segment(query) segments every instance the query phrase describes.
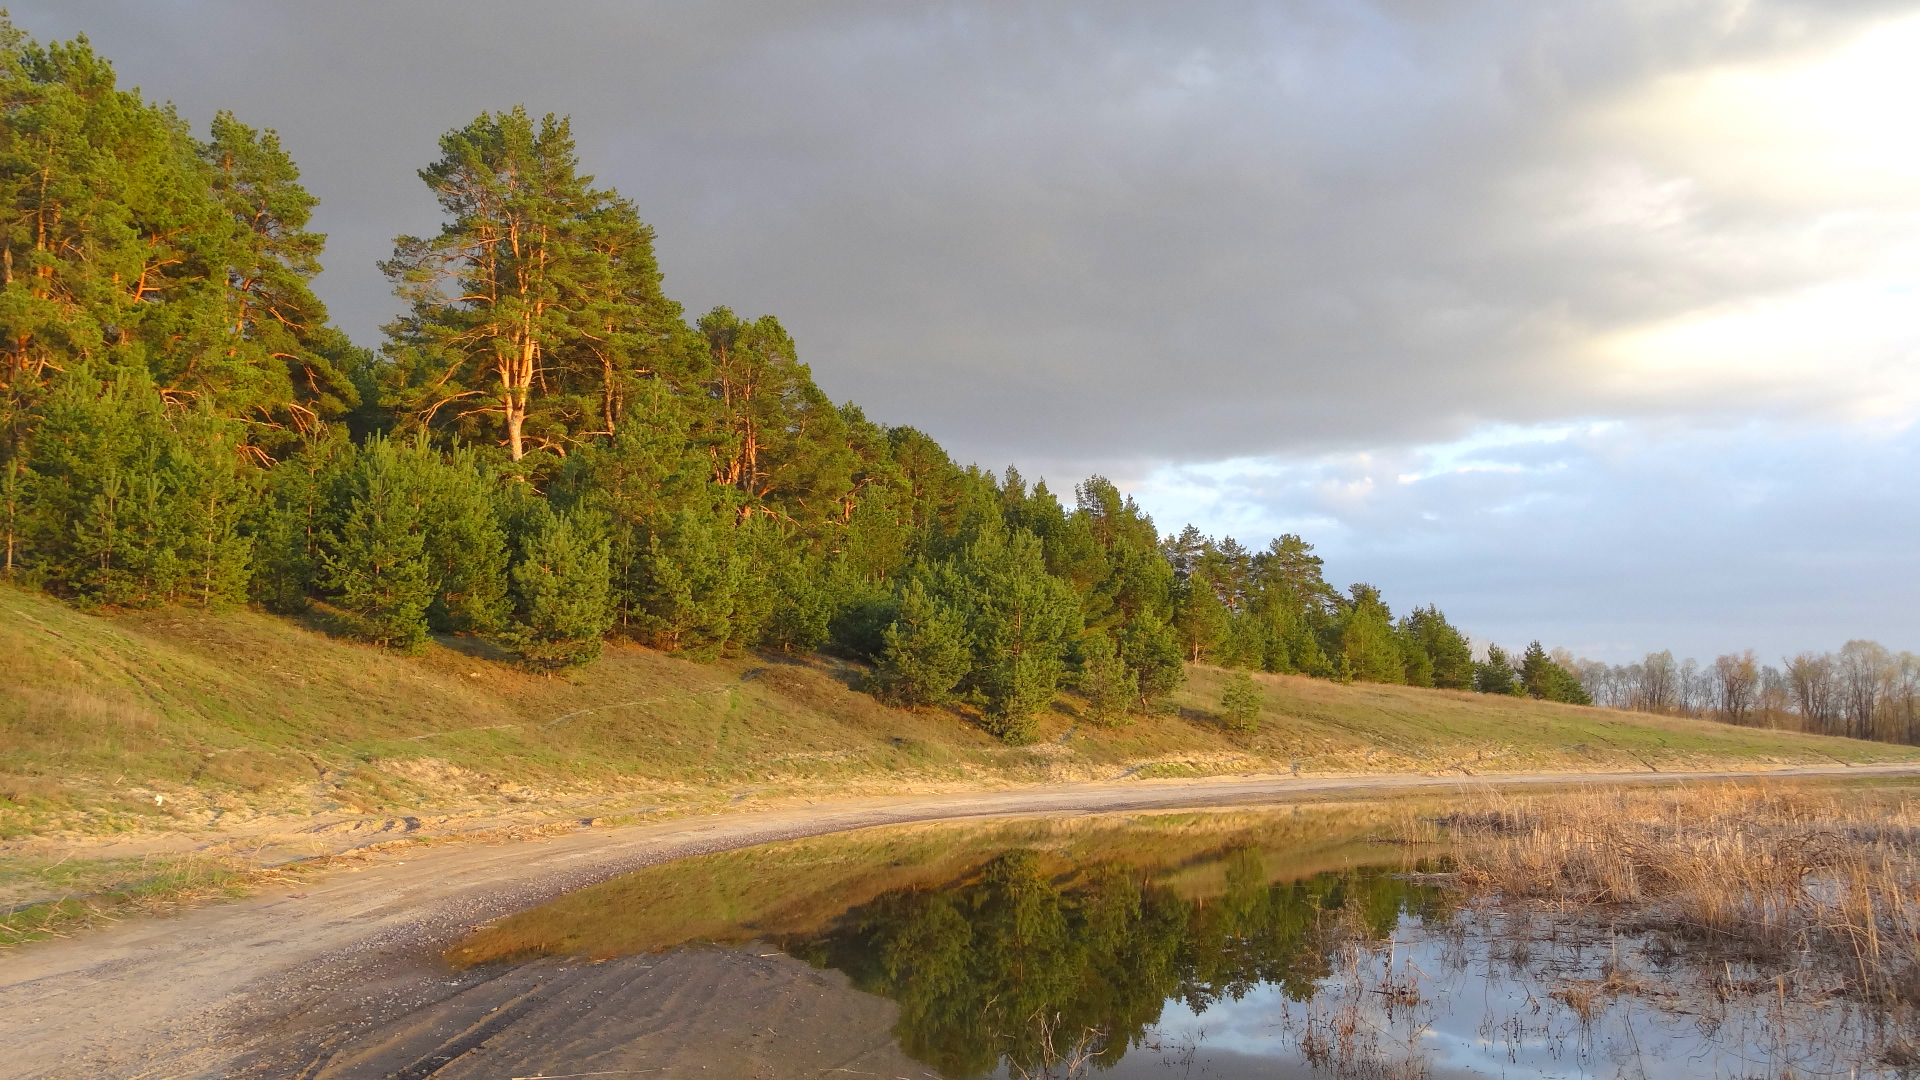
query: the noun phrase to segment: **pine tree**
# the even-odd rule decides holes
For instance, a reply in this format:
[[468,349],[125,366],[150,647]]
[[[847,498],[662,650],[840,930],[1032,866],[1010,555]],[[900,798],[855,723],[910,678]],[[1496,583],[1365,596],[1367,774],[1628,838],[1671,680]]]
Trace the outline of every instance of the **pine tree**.
[[1496,645],[1489,645],[1486,662],[1476,663],[1473,689],[1482,693],[1513,695],[1524,694],[1524,690],[1516,680],[1514,668],[1505,650]]
[[624,423],[612,437],[591,442],[569,455],[550,492],[570,506],[595,512],[611,522],[610,543],[613,594],[618,627],[641,640],[651,640],[654,630],[643,610],[654,584],[650,576],[655,525],[682,508],[708,514],[711,501],[704,475],[708,462],[690,446],[689,426],[693,417],[661,382],[642,382],[625,405],[625,415],[635,422]]
[[1406,682],[1407,672],[1399,638],[1395,635],[1390,612],[1380,600],[1378,590],[1368,585],[1356,584],[1350,588],[1353,604],[1341,632],[1341,651],[1353,679],[1368,682],[1401,684]]
[[790,652],[813,652],[830,640],[830,628],[835,609],[833,591],[827,579],[831,571],[823,562],[802,556],[783,559],[769,578],[777,599],[759,638],[762,645]]
[[247,439],[271,445],[350,404],[355,392],[316,345],[332,338],[323,308],[309,290],[323,238],[303,231],[313,202],[271,132],[253,132],[224,112],[214,121],[211,143],[199,143],[173,108],[148,104],[134,91],[118,90],[113,69],[84,39],[41,46],[0,17],[0,94],[10,105],[0,129],[0,203],[7,211],[0,232],[0,337],[9,343],[0,390],[0,442],[17,452],[26,433],[28,411],[46,398],[54,372],[72,372],[83,359],[102,376],[139,367],[172,407],[190,403],[218,417],[248,419]]
[[985,700],[988,729],[1010,743],[1028,743],[1037,735],[1036,713],[1052,700],[1064,667],[1062,659],[1067,643],[1081,630],[1078,598],[1069,586],[1046,572],[1042,547],[1037,539],[1024,530],[1005,532],[996,527],[967,548],[960,569],[969,587],[970,633],[976,650],[970,682]]
[[[851,655],[877,662],[885,646],[884,631],[896,618],[898,598],[891,584],[861,573],[844,554],[834,557],[824,581],[833,613],[829,621],[829,635],[833,645]],[[965,603],[965,596],[948,596],[947,601],[960,605]]]
[[1264,706],[1264,694],[1251,676],[1244,673],[1235,673],[1228,677],[1223,693],[1220,709],[1221,722],[1228,730],[1241,733],[1250,733],[1258,729],[1258,717]]
[[242,457],[239,425],[210,414],[207,406],[172,416],[143,369],[123,369],[103,385],[84,363],[56,379],[39,417],[30,454],[14,485],[14,553],[20,568],[53,590],[88,602],[143,606],[184,599],[218,608],[244,600],[253,543],[241,528],[258,499],[257,475]]
[[308,440],[302,450],[273,465],[264,480],[265,493],[252,529],[255,538],[254,573],[250,588],[252,597],[272,611],[291,614],[308,609],[320,566],[322,532],[328,520],[331,477],[355,451],[342,430],[334,426]]
[[18,458],[10,458],[0,464],[0,544],[4,544],[4,554],[0,561],[0,579],[10,584],[24,583],[30,550],[28,543],[32,522],[26,469]]
[[905,705],[941,705],[952,698],[953,691],[972,666],[972,644],[968,638],[965,615],[933,595],[917,577],[900,589],[895,620],[885,628],[876,681],[884,697]]
[[858,417],[856,409],[850,409],[849,429],[860,460],[853,476],[853,488],[837,499],[838,521],[830,519],[814,523],[808,531],[822,551],[834,551],[845,560],[850,571],[875,580],[891,580],[903,572],[913,557],[924,552],[924,537],[913,529],[912,520],[916,513],[914,493],[905,487],[896,463],[891,460],[886,432]]
[[[569,122],[549,115],[536,124],[520,106],[508,113],[486,114],[440,139],[441,158],[421,171],[448,218],[434,238],[398,237],[394,258],[381,265],[410,306],[410,314],[387,328],[402,385],[395,388],[398,406],[417,424],[447,426],[465,437],[499,441],[517,463],[534,447],[563,446],[571,433],[565,413],[544,415],[541,397],[564,357],[579,351],[581,299],[609,278],[609,247],[596,241],[611,217],[629,219],[628,209],[613,192],[595,190],[579,171]],[[626,323],[620,312],[598,312],[592,322]],[[636,322],[653,314],[641,303],[631,313]],[[597,408],[584,426],[597,429]]]
[[1434,687],[1433,670],[1433,661],[1424,644],[1412,627],[1409,619],[1403,618],[1395,631],[1395,636],[1400,648],[1406,685],[1427,688]]
[[440,631],[493,632],[505,624],[511,605],[508,595],[506,534],[495,510],[494,479],[470,449],[456,448],[444,462],[422,441],[414,441],[405,449],[425,483],[426,537],[424,551],[434,583],[434,598],[426,613],[431,626]]
[[1423,609],[1415,609],[1402,623],[1403,634],[1411,637],[1427,656],[1431,671],[1432,686],[1445,689],[1472,689],[1474,673],[1471,649],[1463,635],[1448,622],[1436,606],[1430,605]]
[[1298,535],[1286,534],[1272,540],[1267,550],[1252,558],[1252,574],[1258,590],[1265,594],[1285,596],[1295,610],[1327,612],[1338,606],[1338,594],[1323,578],[1323,559],[1312,554],[1314,546],[1306,543]]
[[679,305],[665,297],[653,245],[654,231],[639,220],[636,208],[608,192],[606,201],[576,224],[574,239],[587,251],[566,300],[567,329],[543,371],[546,431],[557,436],[564,428],[573,441],[587,444],[660,422],[661,389],[683,394],[694,388],[704,360]]
[[84,40],[41,46],[0,18],[0,94],[10,102],[0,137],[0,337],[9,343],[0,384],[0,467],[13,477],[10,546],[16,574],[90,603],[145,604],[184,600],[220,607],[246,598],[258,558],[263,577],[255,593],[281,607],[298,607],[312,582],[311,521],[284,520],[262,508],[263,466],[307,451],[325,423],[357,405],[358,388],[339,362],[354,353],[309,288],[325,238],[305,230],[314,203],[272,131],[255,131],[223,111],[202,143],[174,111],[117,88],[113,70]]
[[855,465],[842,416],[812,382],[810,370],[798,361],[795,344],[776,319],[766,315],[749,323],[722,306],[701,317],[698,326],[710,354],[706,391],[717,410],[708,437],[715,483],[738,492],[743,517],[758,507],[791,520],[809,520],[840,501],[854,486],[851,474]]
[[296,503],[272,505],[255,526],[255,565],[250,587],[251,597],[272,612],[287,614],[299,613],[308,609],[317,566],[317,534],[311,530],[317,518]]
[[608,542],[600,523],[585,515],[548,513],[540,516],[535,529],[522,541],[522,555],[511,571],[517,608],[510,639],[530,666],[549,669],[581,665],[598,659],[613,618],[609,601]]
[[334,498],[338,516],[322,533],[319,584],[333,593],[354,634],[378,644],[403,651],[418,651],[427,641],[426,613],[434,598],[435,582],[425,553],[427,531],[425,486],[413,468],[416,461],[385,438],[375,438],[364,445],[337,477]]
[[1175,589],[1173,625],[1180,633],[1187,660],[1194,662],[1215,660],[1228,641],[1232,630],[1232,615],[1220,599],[1204,570],[1196,568]]
[[1135,674],[1142,707],[1147,708],[1170,695],[1185,682],[1186,671],[1178,638],[1172,627],[1164,622],[1143,616],[1125,623],[1118,649],[1129,670]]
[[1281,674],[1294,674],[1302,671],[1294,657],[1292,624],[1297,616],[1280,605],[1262,605],[1251,611],[1250,616],[1258,625],[1258,641],[1259,651],[1254,666],[1264,671]]
[[1523,653],[1520,668],[1520,680],[1528,695],[1537,698],[1546,698],[1554,684],[1550,672],[1554,667],[1538,639],[1530,643]]
[[259,499],[258,472],[240,457],[243,441],[234,424],[216,419],[204,405],[199,412],[177,424],[167,492],[171,515],[178,521],[183,579],[179,593],[212,610],[232,607],[245,601],[252,573],[250,562],[254,542],[244,527]]
[[1321,648],[1306,611],[1295,607],[1290,593],[1270,592],[1258,597],[1254,614],[1263,626],[1261,668],[1270,672],[1285,674],[1294,673],[1325,677],[1332,675],[1332,668]]
[[1082,599],[1088,625],[1113,629],[1143,617],[1164,623],[1172,618],[1173,565],[1159,551],[1159,540],[1152,519],[1104,477],[1094,476],[1076,489],[1075,521],[1084,521],[1086,530],[1100,551],[1105,574],[1091,583]]
[[261,415],[303,435],[313,434],[325,420],[341,417],[360,403],[357,387],[339,361],[350,348],[343,335],[327,324],[327,310],[311,290],[311,279],[318,274],[325,237],[306,228],[318,200],[299,185],[299,171],[272,130],[255,131],[224,110],[215,115],[208,142],[200,148],[212,194],[236,225],[227,256],[232,341],[227,352],[245,361],[246,381],[259,385],[259,400],[248,403]]
[[1550,658],[1539,641],[1535,640],[1525,649],[1520,669],[1520,684],[1526,694],[1537,699],[1573,704],[1592,705],[1592,700],[1577,678]]
[[742,573],[729,526],[695,510],[681,510],[664,516],[652,531],[642,561],[635,597],[636,627],[654,647],[709,657],[724,649],[732,635],[734,611]]
[[1562,660],[1555,660],[1555,672],[1553,677],[1558,684],[1558,695],[1552,699],[1563,703],[1590,706],[1595,704],[1580,676],[1562,665],[1562,661],[1571,660],[1562,653]]
[[789,557],[788,538],[792,526],[765,515],[756,515],[731,526],[719,525],[716,530],[726,537],[733,551],[737,571],[732,609],[723,650],[731,653],[760,642],[781,596],[774,574],[780,564]]
[[1109,637],[1103,632],[1096,630],[1089,633],[1078,642],[1079,662],[1077,688],[1087,703],[1087,717],[1097,724],[1112,725],[1124,720],[1127,709],[1139,695],[1140,684],[1139,673],[1129,668]]

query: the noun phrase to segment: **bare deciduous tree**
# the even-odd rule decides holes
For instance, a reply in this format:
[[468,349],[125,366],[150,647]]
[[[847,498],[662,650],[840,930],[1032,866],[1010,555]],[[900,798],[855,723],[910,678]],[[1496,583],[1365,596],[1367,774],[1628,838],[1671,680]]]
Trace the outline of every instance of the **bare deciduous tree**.
[[1848,734],[1858,738],[1872,738],[1875,733],[1876,714],[1885,691],[1892,680],[1894,664],[1891,654],[1876,642],[1865,640],[1851,640],[1842,647],[1834,666],[1840,710],[1845,716]]
[[1712,681],[1716,706],[1723,718],[1729,722],[1743,725],[1750,722],[1759,686],[1760,674],[1754,651],[1749,649],[1740,654],[1727,654],[1717,657],[1713,664]]
[[1691,659],[1676,663],[1671,652],[1648,653],[1640,664],[1615,665],[1563,655],[1555,659],[1576,675],[1595,705],[1637,711],[1712,716],[1729,723],[1801,730],[1920,745],[1920,658],[1911,653],[1894,653],[1874,641],[1849,641],[1837,654],[1805,652],[1784,661],[1784,669],[1760,664],[1753,649],[1721,655],[1705,669]]
[[1789,681],[1785,673],[1771,665],[1764,665],[1760,671],[1758,697],[1758,710],[1765,717],[1768,726],[1781,727],[1787,715],[1791,712],[1793,697]]
[[1656,653],[1648,653],[1642,664],[1633,666],[1637,673],[1633,707],[1641,711],[1663,713],[1671,711],[1677,702],[1680,673],[1671,651],[1663,651]]
[[1904,651],[1896,658],[1893,674],[1883,707],[1889,715],[1888,736],[1910,744],[1920,738],[1920,658]]
[[1711,696],[1710,674],[1702,670],[1697,660],[1689,657],[1679,665],[1675,686],[1675,698],[1678,711],[1683,715],[1700,716],[1710,704]]
[[1785,661],[1785,673],[1804,728],[1815,732],[1832,733],[1837,715],[1833,657],[1829,655],[1804,652]]

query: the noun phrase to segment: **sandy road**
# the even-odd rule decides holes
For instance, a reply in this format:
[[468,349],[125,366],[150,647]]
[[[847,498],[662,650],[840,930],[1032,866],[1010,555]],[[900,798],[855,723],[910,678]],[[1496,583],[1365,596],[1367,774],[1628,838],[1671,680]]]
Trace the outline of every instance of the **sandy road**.
[[326,1059],[325,1039],[311,1046],[305,1067],[281,1055],[261,1065],[260,1047],[275,1036],[303,1025],[349,1035],[355,1017],[379,1018],[432,1003],[451,984],[429,958],[472,926],[634,868],[682,856],[888,824],[1000,815],[1064,814],[1298,802],[1371,793],[1710,780],[1920,775],[1920,765],[1796,767],[1755,772],[1523,774],[1465,778],[1394,775],[1327,778],[1246,777],[1051,786],[979,793],[852,800],[573,834],[546,841],[432,846],[315,879],[295,895],[282,888],[236,903],[201,908],[172,919],[136,920],[69,939],[0,953],[0,1078],[131,1078],[314,1075]]

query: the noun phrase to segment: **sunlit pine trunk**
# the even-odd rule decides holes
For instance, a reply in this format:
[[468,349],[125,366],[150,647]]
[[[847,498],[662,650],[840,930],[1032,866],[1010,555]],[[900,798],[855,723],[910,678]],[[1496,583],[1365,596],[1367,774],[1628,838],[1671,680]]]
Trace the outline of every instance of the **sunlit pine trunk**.
[[[534,377],[539,364],[540,346],[538,327],[544,305],[535,296],[535,279],[543,277],[546,235],[537,229],[525,235],[517,221],[509,229],[508,239],[515,261],[515,286],[522,302],[517,324],[513,330],[514,341],[512,353],[500,366],[503,391],[502,397],[511,460],[518,462],[525,456],[524,425]],[[530,254],[534,255],[535,273],[529,273],[526,263]]]
[[522,335],[510,360],[499,367],[503,390],[502,397],[511,460],[518,462],[525,454],[523,430],[530,396],[533,375],[538,365],[539,343],[529,332]]
[[[604,349],[599,351],[603,367],[602,401],[605,429],[610,437],[616,432],[616,423],[617,403],[614,372],[610,353]],[[610,339],[613,329],[610,325],[607,331]]]

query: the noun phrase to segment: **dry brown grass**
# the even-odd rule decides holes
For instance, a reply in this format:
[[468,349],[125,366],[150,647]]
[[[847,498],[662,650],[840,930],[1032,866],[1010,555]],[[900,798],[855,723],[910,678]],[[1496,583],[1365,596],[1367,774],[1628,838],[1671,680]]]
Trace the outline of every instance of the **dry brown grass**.
[[1654,790],[1617,790],[1516,800],[1491,800],[1485,808],[1450,818],[1462,883],[1482,896],[1568,915],[1601,916],[1623,930],[1670,937],[1678,947],[1710,950],[1761,967],[1802,970],[1808,965],[1840,978],[1847,992],[1881,1005],[1920,1005],[1920,798],[1910,789],[1812,789],[1773,784]]

